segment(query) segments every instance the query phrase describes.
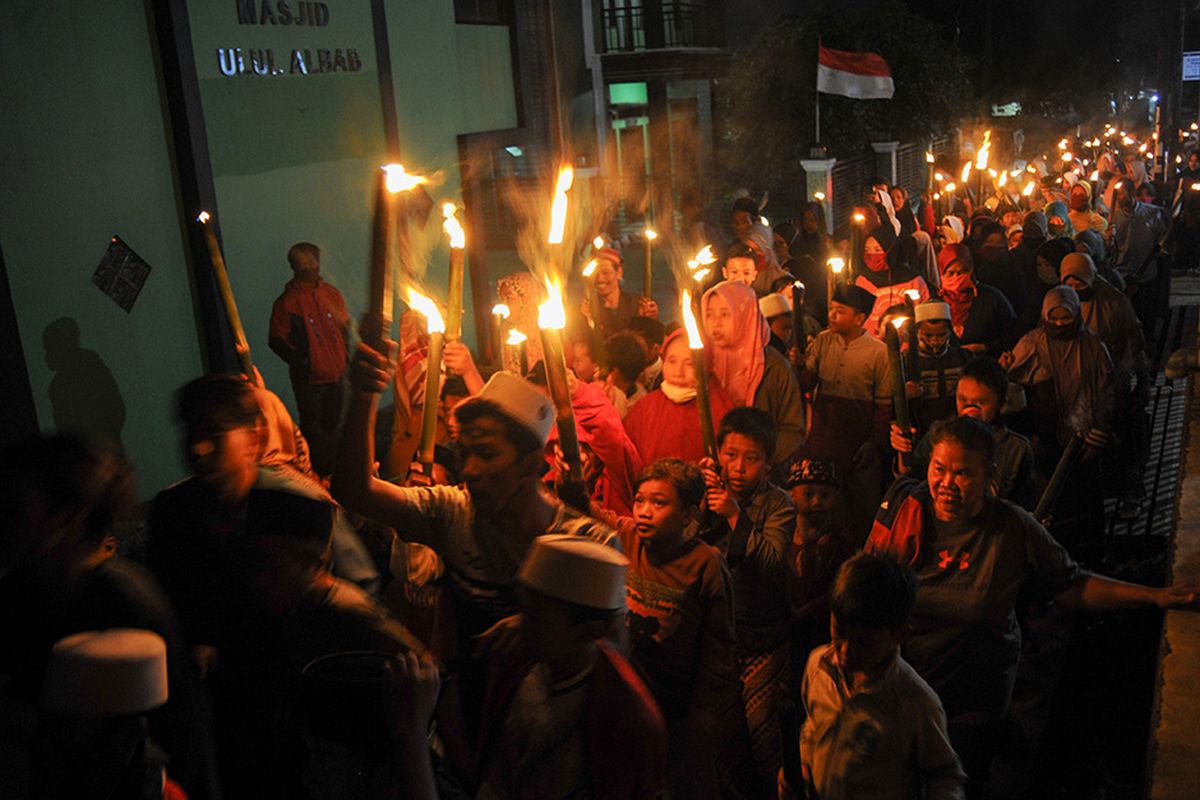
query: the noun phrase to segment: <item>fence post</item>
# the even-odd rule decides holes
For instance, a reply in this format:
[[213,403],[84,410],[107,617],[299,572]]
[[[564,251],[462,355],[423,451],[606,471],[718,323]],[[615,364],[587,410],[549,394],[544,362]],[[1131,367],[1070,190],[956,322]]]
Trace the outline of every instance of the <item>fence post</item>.
[[889,141],[887,142],[871,142],[871,148],[875,153],[876,169],[877,173],[887,179],[889,185],[894,185],[897,180],[897,152],[899,145],[899,141]]
[[833,193],[832,172],[837,159],[829,159],[802,159],[800,163],[805,172],[806,180],[806,202],[816,199],[815,195],[819,192],[823,194],[825,198],[822,202],[826,219],[826,231],[833,232]]

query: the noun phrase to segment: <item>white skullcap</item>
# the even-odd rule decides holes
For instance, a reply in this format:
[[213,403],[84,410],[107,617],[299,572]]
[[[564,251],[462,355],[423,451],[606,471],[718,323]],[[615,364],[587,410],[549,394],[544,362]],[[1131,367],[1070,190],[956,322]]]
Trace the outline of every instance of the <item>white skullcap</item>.
[[545,445],[556,420],[553,405],[548,397],[527,381],[508,372],[497,372],[487,382],[477,397],[491,402],[498,406],[503,413],[521,426],[533,433],[541,444]]
[[168,688],[165,640],[155,632],[138,629],[110,629],[77,633],[60,640],[53,647],[43,688],[42,703],[48,710],[71,716],[124,716],[140,714],[165,704],[168,697]]
[[550,534],[536,537],[519,572],[518,579],[527,587],[552,598],[587,607],[605,610],[618,610],[625,606],[625,575],[629,560],[614,548],[583,537],[565,534]]
[[759,299],[759,304],[762,315],[766,320],[776,316],[791,313],[791,304],[788,298],[782,294],[778,293],[771,293],[764,296]]
[[915,315],[917,323],[929,321],[939,321],[941,320],[950,321],[952,318],[950,306],[946,303],[941,301],[933,300],[918,304],[915,308]]

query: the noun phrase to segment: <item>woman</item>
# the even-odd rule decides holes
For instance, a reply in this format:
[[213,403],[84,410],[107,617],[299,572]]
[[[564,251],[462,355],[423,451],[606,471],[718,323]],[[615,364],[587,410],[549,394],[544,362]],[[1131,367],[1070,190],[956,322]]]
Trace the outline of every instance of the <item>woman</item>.
[[896,235],[889,219],[882,216],[882,223],[873,228],[864,240],[860,261],[862,268],[854,278],[855,285],[867,290],[877,299],[864,327],[871,336],[878,336],[880,320],[888,308],[905,302],[908,291],[915,290],[919,296],[918,303],[927,299],[930,295],[927,283],[912,267],[915,246],[911,237]]
[[761,297],[771,293],[771,285],[784,274],[784,270],[779,265],[773,244],[773,233],[763,225],[755,225],[743,241],[754,252],[757,262],[757,273],[753,281],[752,285],[757,295]]
[[770,331],[760,311],[756,295],[750,287],[731,281],[724,281],[704,293],[702,304],[704,325],[711,346],[704,349],[712,374],[717,379],[733,406],[751,406],[767,412],[779,427],[777,443],[771,466],[787,461],[803,441],[803,411],[802,398],[792,367],[786,358],[769,346]]
[[974,241],[972,252],[978,280],[999,290],[1009,302],[1015,313],[1023,310],[1026,300],[1026,289],[1020,273],[1015,269],[1009,252],[1006,232],[1001,224],[991,219],[977,221],[973,227]]
[[1056,200],[1048,203],[1044,210],[1047,221],[1047,226],[1050,237],[1058,237],[1073,238],[1075,230],[1071,220],[1067,204],[1061,200]]
[[919,229],[913,211],[908,202],[908,195],[907,190],[900,186],[893,186],[889,191],[896,217],[901,223],[900,236],[911,235]]
[[942,288],[941,296],[951,308],[951,326],[962,347],[974,353],[995,356],[1009,348],[1016,340],[1014,326],[1016,315],[1011,305],[1002,293],[992,286],[976,278],[971,252],[964,244],[955,244],[944,247],[938,257]]
[[807,256],[818,264],[824,264],[834,253],[834,244],[827,230],[825,212],[820,202],[810,202],[804,206],[801,212],[799,238],[789,248],[792,257]]
[[590,308],[590,300],[585,299],[582,308],[584,315],[595,320],[605,337],[626,330],[631,318],[635,316],[646,316],[657,317],[657,307],[654,301],[621,288],[621,282],[623,278],[622,257],[616,249],[605,247],[598,251],[596,268],[593,278],[600,305],[598,310]]
[[[790,221],[777,224],[774,229],[774,249],[782,269],[805,285],[804,308],[806,313],[818,321],[821,327],[825,326],[827,319],[828,293],[827,267],[824,260],[817,260],[797,249],[802,246],[802,232]],[[780,291],[777,285],[772,287],[772,291]]]
[[1070,207],[1069,214],[1070,221],[1075,231],[1084,231],[1091,230],[1099,232],[1105,231],[1108,225],[1107,220],[1093,209],[1093,187],[1089,181],[1081,179],[1070,189],[1069,200]]
[[1023,336],[1012,352],[1001,357],[1001,364],[1009,370],[1011,380],[1025,388],[1035,443],[1035,470],[1047,481],[1068,444],[1076,435],[1083,438],[1083,453],[1071,473],[1054,509],[1056,534],[1060,541],[1080,542],[1103,530],[1102,494],[1099,490],[1099,456],[1109,442],[1113,408],[1113,362],[1101,339],[1083,323],[1080,298],[1073,288],[1059,285],[1047,292],[1042,304],[1042,318],[1039,327]]
[[1028,286],[1028,297],[1025,307],[1017,320],[1017,331],[1022,334],[1036,328],[1039,324],[1042,302],[1047,292],[1059,284],[1059,266],[1063,258],[1074,250],[1074,243],[1068,238],[1055,238],[1044,242],[1035,252],[1035,264],[1032,281]]
[[[630,410],[624,421],[626,431],[639,453],[643,464],[650,464],[661,458],[672,457],[694,464],[706,455],[700,428],[700,417],[696,402],[697,390],[692,357],[685,332],[681,327],[668,336],[663,345],[663,383],[658,389],[648,394]],[[715,376],[709,375],[709,395],[714,427],[718,426],[732,405]]]

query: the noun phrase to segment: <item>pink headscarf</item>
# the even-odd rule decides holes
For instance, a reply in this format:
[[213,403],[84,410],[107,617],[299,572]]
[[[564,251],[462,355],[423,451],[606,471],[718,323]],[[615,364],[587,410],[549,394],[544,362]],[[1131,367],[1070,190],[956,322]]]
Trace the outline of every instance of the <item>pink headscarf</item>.
[[712,373],[718,380],[733,403],[740,406],[752,406],[765,369],[765,348],[769,342],[770,330],[760,311],[756,294],[752,288],[739,282],[724,281],[711,288],[703,295],[702,311],[706,317],[708,303],[715,292],[720,295],[731,308],[734,321],[733,345],[729,347],[710,346],[706,348]]

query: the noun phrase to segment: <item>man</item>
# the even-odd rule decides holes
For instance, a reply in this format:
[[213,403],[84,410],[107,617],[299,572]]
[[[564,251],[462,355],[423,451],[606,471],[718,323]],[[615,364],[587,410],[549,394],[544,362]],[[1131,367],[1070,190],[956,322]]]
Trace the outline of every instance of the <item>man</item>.
[[388,385],[394,362],[362,342],[351,366],[352,399],[333,479],[333,495],[350,510],[394,528],[402,539],[427,545],[443,559],[455,613],[457,653],[442,653],[443,660],[468,656],[473,646],[470,639],[516,611],[517,572],[534,538],[543,533],[574,533],[607,543],[616,535],[611,529],[571,510],[543,488],[544,449],[556,419],[551,400],[528,382],[506,372],[495,373],[478,395],[457,406],[461,486],[399,487],[374,477],[373,430],[378,396]]
[[344,300],[338,289],[323,281],[320,274],[320,249],[314,244],[302,242],[292,246],[286,255],[295,277],[286,284],[283,294],[275,301],[271,315],[269,345],[288,365],[299,414],[300,426],[311,446],[313,463],[318,473],[324,475],[330,472],[343,405],[343,380],[346,364],[346,333],[350,321]]
[[844,475],[845,496],[851,533],[857,542],[863,541],[870,523],[870,509],[876,506],[882,493],[880,462],[881,449],[886,446],[888,425],[892,413],[891,394],[893,381],[886,346],[882,341],[867,335],[863,326],[876,301],[871,293],[859,286],[839,286],[829,306],[829,327],[815,338],[807,350],[801,381],[802,387],[813,392],[812,423],[808,440],[801,450],[802,457],[832,461],[838,471]]
[[1158,294],[1160,284],[1155,256],[1167,229],[1161,211],[1157,206],[1135,200],[1135,188],[1130,179],[1123,178],[1115,184],[1112,223],[1110,227],[1113,247],[1112,266],[1125,280],[1147,338],[1153,338],[1158,309]]

